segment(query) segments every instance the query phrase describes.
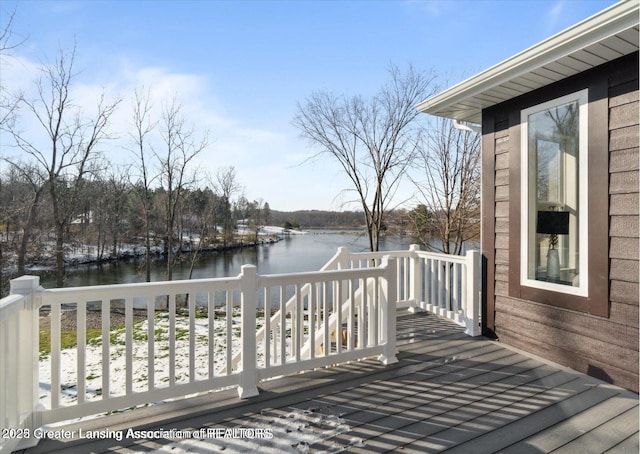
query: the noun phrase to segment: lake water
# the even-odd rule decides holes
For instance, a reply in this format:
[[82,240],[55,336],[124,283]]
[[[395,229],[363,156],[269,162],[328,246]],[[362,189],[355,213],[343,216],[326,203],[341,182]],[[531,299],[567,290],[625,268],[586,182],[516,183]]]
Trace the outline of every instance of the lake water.
[[[368,240],[366,236],[346,233],[319,231],[311,231],[307,234],[286,236],[282,241],[276,243],[212,253],[201,254],[194,267],[192,279],[237,276],[244,264],[256,265],[258,274],[275,274],[305,271],[318,271],[336,252],[338,247],[345,246],[352,252],[368,251]],[[79,286],[145,282],[143,259],[115,263],[68,268],[66,287]],[[396,250],[407,249],[413,241],[410,237],[387,237],[381,240],[380,250]],[[151,281],[165,280],[166,264],[159,258],[152,263]],[[173,272],[173,280],[187,279],[190,267],[190,258],[185,256],[185,262],[176,265]],[[55,288],[55,276],[47,275],[40,278],[44,288]]]

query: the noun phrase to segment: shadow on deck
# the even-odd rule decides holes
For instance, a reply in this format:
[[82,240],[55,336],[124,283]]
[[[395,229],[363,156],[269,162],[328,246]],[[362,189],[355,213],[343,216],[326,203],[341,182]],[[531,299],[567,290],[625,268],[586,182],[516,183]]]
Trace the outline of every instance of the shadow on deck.
[[[61,452],[226,452],[383,452],[401,450],[405,452],[503,452],[507,453],[576,452],[639,452],[638,395],[593,378],[522,353],[486,339],[466,337],[457,325],[429,314],[398,316],[398,363],[386,367],[374,360],[365,361],[264,382],[259,397],[239,401],[236,390],[228,390],[64,426],[76,435],[76,439],[44,440],[24,453]],[[184,431],[174,439],[164,439],[161,433],[138,433],[139,438],[125,438],[129,428],[139,431]],[[185,439],[184,435],[202,428],[203,439]],[[273,438],[258,438],[266,428]],[[88,439],[88,435],[109,437],[101,440]],[[125,437],[117,441],[118,432]],[[225,434],[223,429],[236,429]]]

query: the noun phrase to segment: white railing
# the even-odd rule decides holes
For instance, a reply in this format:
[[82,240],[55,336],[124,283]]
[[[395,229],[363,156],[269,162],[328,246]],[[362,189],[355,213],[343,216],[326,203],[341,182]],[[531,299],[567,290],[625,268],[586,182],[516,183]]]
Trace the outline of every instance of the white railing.
[[41,425],[40,414],[36,411],[38,404],[38,315],[37,278],[29,277],[21,277],[11,281],[11,295],[0,301],[0,427],[3,431],[0,440],[0,452],[7,452],[29,446],[32,438],[33,430]]
[[481,332],[481,272],[479,251],[475,250],[468,251],[465,256],[454,255],[421,251],[419,245],[411,245],[409,250],[353,253],[349,253],[345,248],[340,248],[330,263],[339,269],[361,269],[379,266],[383,257],[392,256],[397,258],[397,292],[396,297],[397,307],[419,308],[449,319],[465,327],[467,336],[479,336]]
[[414,306],[451,320],[466,328],[465,333],[470,336],[481,336],[481,274],[480,253],[476,250],[470,250],[463,256],[421,251],[417,245],[412,245],[408,251],[403,251],[398,256],[398,293],[397,298],[400,305]]
[[[0,355],[2,427],[25,429],[24,436],[43,425],[236,385],[241,399],[256,395],[259,380],[377,355],[384,364],[395,363],[395,300],[395,258],[387,258],[377,269],[341,270],[257,276],[255,266],[245,265],[238,277],[214,279],[84,287],[45,290],[41,288],[37,277],[27,276],[12,281],[12,293],[18,293],[2,300],[0,316],[3,349]],[[40,307],[50,308],[50,353],[38,364],[38,319]],[[337,326],[330,327],[331,314],[351,300],[359,287],[371,288],[371,294],[361,297],[345,321],[338,318]],[[75,327],[74,348],[63,348],[63,318],[72,317]],[[321,329],[325,334],[321,353],[301,354],[303,347]],[[36,445],[38,438],[25,436],[19,446],[8,439],[0,440],[2,451]],[[48,403],[39,398],[39,381],[48,381],[50,385]],[[111,319],[115,310],[124,311],[124,327],[112,326]],[[269,335],[263,345],[256,345],[256,331],[264,325]],[[89,317],[98,317],[100,326],[98,335],[87,329]],[[341,342],[345,329],[359,336],[357,341]],[[233,350],[242,352],[239,367],[231,367]],[[279,323],[270,323],[275,314]],[[288,309],[287,304],[291,299],[295,304]]]
[[[246,267],[246,291],[242,292],[243,297],[242,310],[243,316],[242,347],[222,370],[226,372],[230,363],[233,371],[239,364],[242,371],[239,384],[239,397],[250,397],[257,394],[257,384],[260,380],[358,359],[376,356],[385,364],[395,363],[395,305],[390,295],[395,295],[395,258],[385,258],[379,267],[367,270],[322,270],[318,272],[307,272],[257,276],[254,267]],[[347,318],[340,316],[344,307],[350,308]],[[364,287],[369,287],[369,292],[359,292]],[[251,331],[243,326],[256,327]],[[358,299],[353,297],[356,293],[362,296]],[[316,333],[324,333],[319,340]]]
[[[349,253],[344,247],[318,272],[271,275],[257,275],[255,266],[245,265],[238,277],[42,290],[37,277],[27,276],[12,280],[10,296],[0,301],[0,427],[25,430],[23,438],[0,439],[0,450],[19,449],[37,444],[33,429],[48,424],[236,385],[241,399],[256,395],[259,380],[374,356],[386,364],[395,363],[395,310],[400,307],[421,308],[449,318],[466,327],[467,335],[480,335],[479,253],[471,250],[465,257],[428,253],[413,245],[409,250],[371,253]],[[39,308],[50,309],[50,352],[39,359]],[[75,348],[63,348],[63,319],[73,318]],[[39,398],[39,382],[51,384],[47,402]],[[124,324],[112,323],[113,312],[123,312]],[[88,318],[98,318],[100,327],[89,331]]]
[[[49,408],[42,412],[42,422],[46,424],[168,399],[238,384],[238,371],[231,371],[221,374],[216,372],[216,364],[229,362],[234,341],[234,334],[243,329],[240,313],[234,310],[241,298],[244,274],[237,277],[149,283],[82,287],[44,290],[40,294],[42,307],[50,306],[50,333],[51,343],[49,369],[51,386]],[[61,348],[61,318],[64,310],[74,315],[77,329],[75,355]],[[99,314],[101,325],[99,337],[90,343],[87,342],[87,318],[89,305],[93,314]],[[199,298],[207,308],[205,338],[197,330],[196,304]],[[124,327],[112,327],[110,322],[112,311],[124,311]],[[216,318],[225,318],[221,336],[214,336]],[[88,367],[89,354],[98,358],[98,368],[95,363]],[[99,377],[89,386],[87,377]],[[123,389],[112,389],[115,384],[124,384]],[[62,371],[76,371],[62,377]],[[218,345],[225,345],[224,349],[215,350]],[[134,310],[142,320],[136,321]],[[205,352],[196,356],[196,349]]]

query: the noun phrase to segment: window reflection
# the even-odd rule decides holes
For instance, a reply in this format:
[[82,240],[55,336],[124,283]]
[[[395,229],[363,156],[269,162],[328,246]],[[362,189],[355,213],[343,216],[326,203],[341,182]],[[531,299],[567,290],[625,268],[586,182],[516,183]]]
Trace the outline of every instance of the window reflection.
[[579,171],[578,167],[579,151],[579,103],[577,100],[533,113],[527,116],[528,164],[528,255],[527,274],[529,279],[571,286],[578,286],[580,273],[579,260]]

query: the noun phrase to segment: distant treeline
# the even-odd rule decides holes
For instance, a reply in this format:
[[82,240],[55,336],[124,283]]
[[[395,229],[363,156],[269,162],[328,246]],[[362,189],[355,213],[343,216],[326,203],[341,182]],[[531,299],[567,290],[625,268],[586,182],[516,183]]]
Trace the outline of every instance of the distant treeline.
[[[271,210],[270,215],[271,225],[281,226],[289,228],[300,229],[330,229],[365,230],[365,219],[363,211],[341,211],[303,210],[288,212]],[[385,216],[385,220],[382,230],[389,234],[402,235],[415,233],[415,224],[412,220],[412,214],[414,210],[409,211],[402,209],[388,211]]]
[[357,229],[363,227],[364,223],[364,217],[363,212],[353,211],[347,211],[341,212],[333,211],[311,210],[304,210],[288,212],[273,210],[272,208],[271,213],[271,222],[273,225],[280,226],[290,225],[294,228],[306,229],[313,228],[337,228],[342,229],[346,228],[353,229]]

